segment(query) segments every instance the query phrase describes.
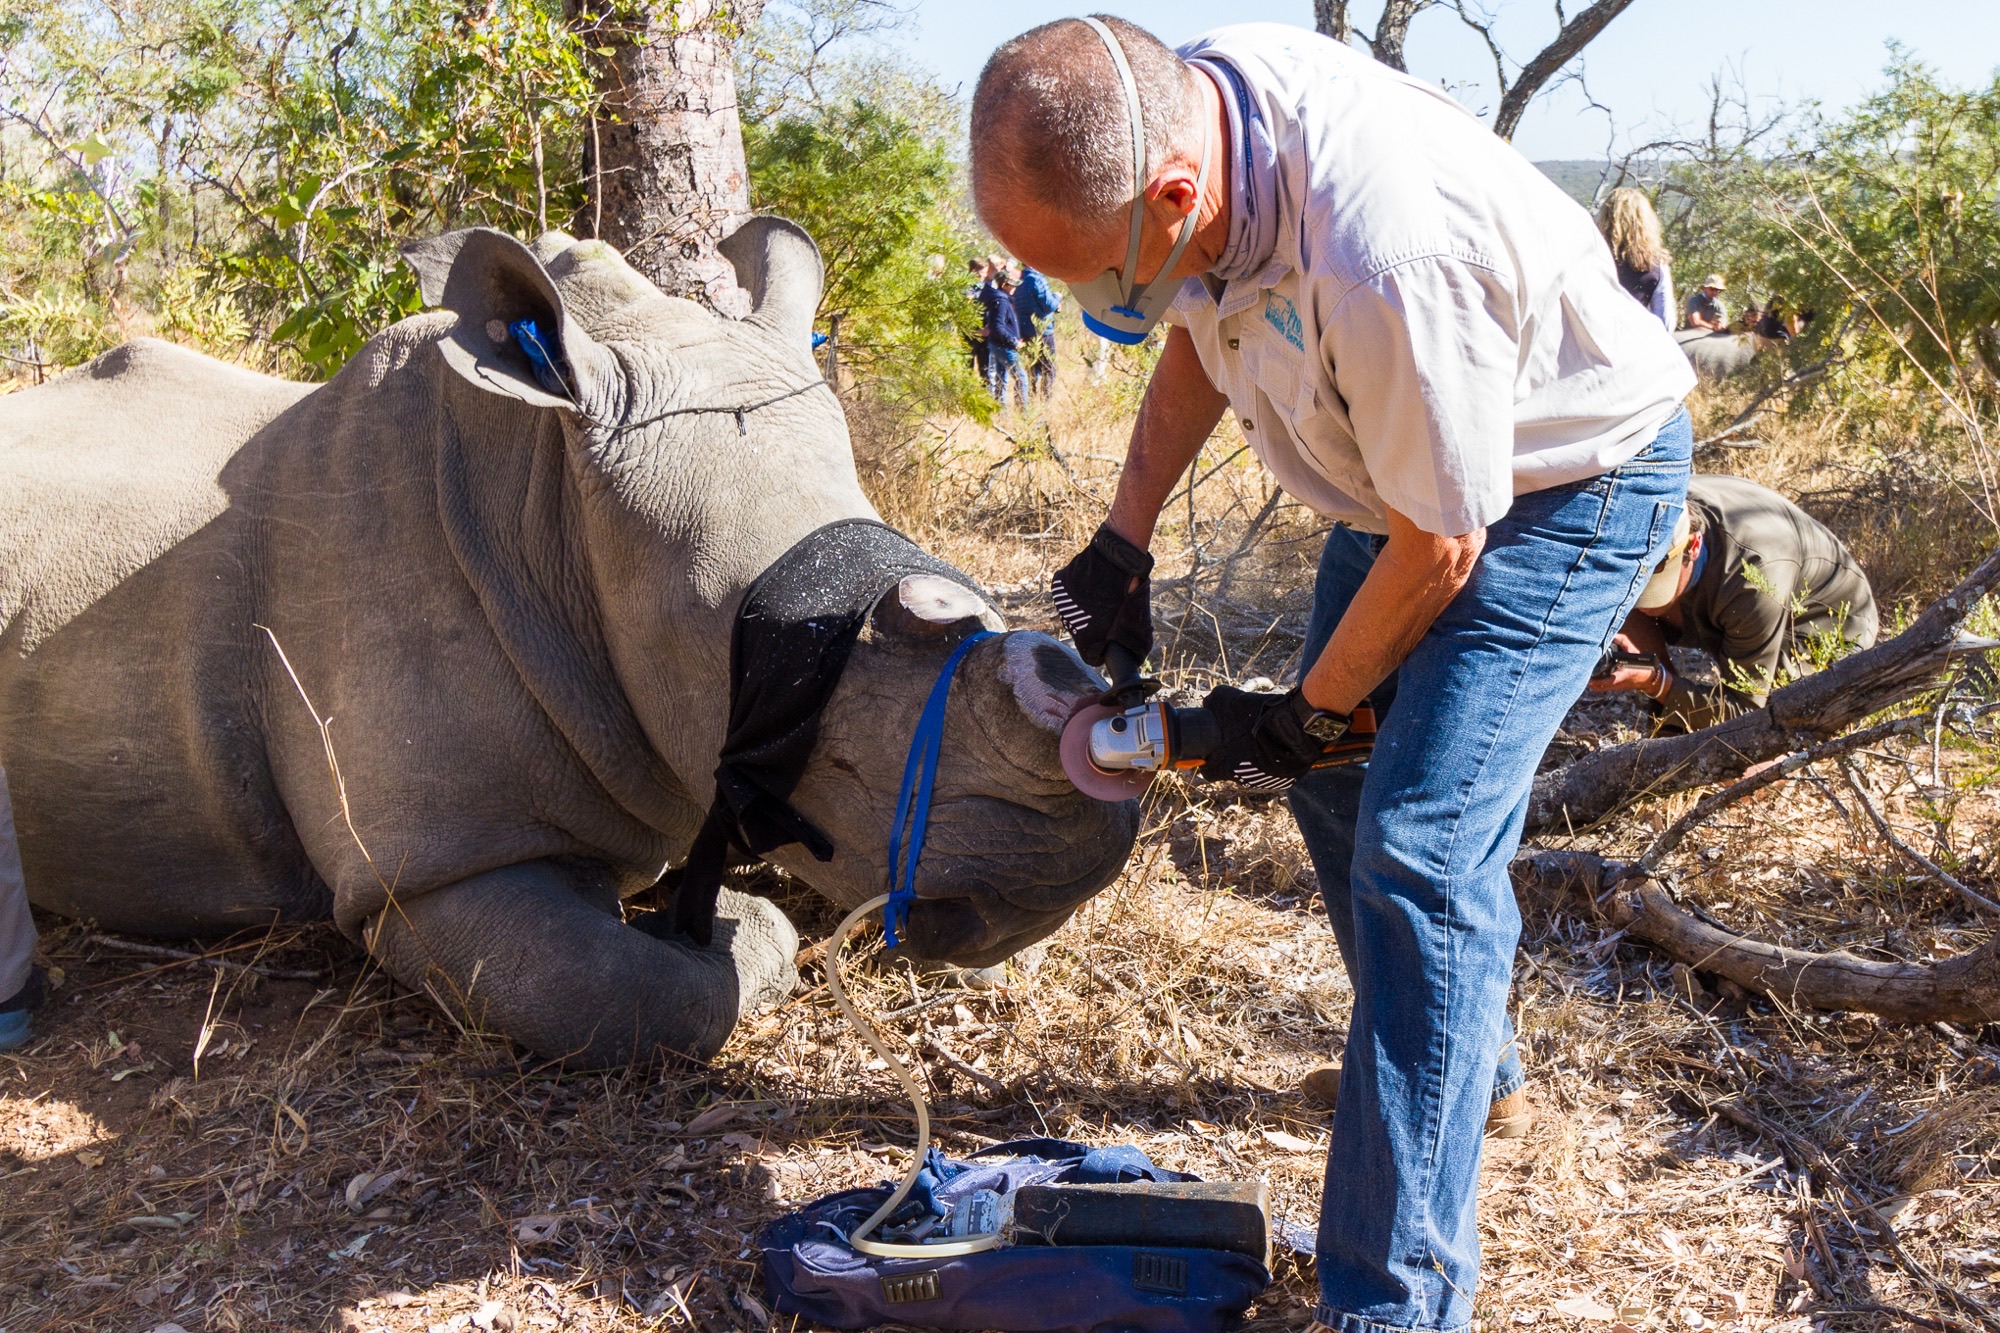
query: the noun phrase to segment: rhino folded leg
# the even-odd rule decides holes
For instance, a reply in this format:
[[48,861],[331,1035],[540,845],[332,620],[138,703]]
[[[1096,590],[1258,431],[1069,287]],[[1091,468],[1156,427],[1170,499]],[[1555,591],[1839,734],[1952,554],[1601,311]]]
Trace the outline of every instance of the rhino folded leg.
[[713,944],[705,949],[684,942],[656,939],[620,921],[613,898],[570,868],[542,861],[491,871],[392,905],[379,916],[369,939],[370,951],[399,981],[541,1055],[593,1067],[650,1060],[664,1053],[706,1060],[718,1051],[743,1013],[781,998],[796,985],[797,932],[777,909],[764,900],[724,890],[719,903]]

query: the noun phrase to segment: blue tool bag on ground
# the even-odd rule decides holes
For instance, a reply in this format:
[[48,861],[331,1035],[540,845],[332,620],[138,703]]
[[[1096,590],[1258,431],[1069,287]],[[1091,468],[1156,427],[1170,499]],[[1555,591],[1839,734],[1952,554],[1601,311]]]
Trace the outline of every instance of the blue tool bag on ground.
[[[775,1221],[758,1236],[766,1288],[777,1310],[837,1329],[859,1329],[886,1322],[956,1330],[992,1329],[1024,1333],[1217,1333],[1243,1312],[1272,1279],[1264,1263],[1226,1250],[1118,1245],[1012,1244],[967,1255],[891,1259],[858,1253],[846,1237],[892,1194],[886,1185],[831,1194]],[[1195,1181],[1197,1177],[1157,1167],[1134,1146],[1097,1149],[1050,1138],[1001,1143],[961,1162],[932,1149],[911,1196],[877,1231],[879,1239],[914,1243],[993,1230],[1019,1189],[1035,1185]]]

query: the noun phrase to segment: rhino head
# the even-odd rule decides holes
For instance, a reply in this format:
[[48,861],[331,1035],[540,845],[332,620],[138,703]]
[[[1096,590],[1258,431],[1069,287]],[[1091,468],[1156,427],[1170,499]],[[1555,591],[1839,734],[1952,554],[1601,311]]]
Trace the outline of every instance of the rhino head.
[[[624,758],[609,742],[592,764],[611,797],[684,849],[709,802],[729,709],[731,628],[747,587],[798,540],[830,521],[876,517],[858,482],[843,414],[814,361],[809,340],[823,273],[814,242],[790,222],[758,217],[724,245],[753,306],[747,319],[730,320],[660,291],[609,246],[550,233],[531,249],[495,231],[457,232],[407,249],[428,301],[457,316],[440,346],[465,414],[558,421],[575,514],[564,517],[574,589],[601,641],[625,708],[613,711],[642,737]],[[1040,633],[1000,633],[969,650],[952,688],[926,846],[906,938],[912,954],[964,965],[988,965],[1052,931],[1121,869],[1136,834],[1136,804],[1106,804],[1079,794],[1062,775],[1057,745],[1063,721],[1104,686],[1069,648]],[[834,902],[851,908],[888,887],[887,841],[908,746],[921,708],[947,657],[968,635],[1005,626],[987,601],[949,578],[913,574],[892,585],[872,610],[828,704],[791,802],[832,839],[833,857],[821,863],[796,843],[767,854]]]

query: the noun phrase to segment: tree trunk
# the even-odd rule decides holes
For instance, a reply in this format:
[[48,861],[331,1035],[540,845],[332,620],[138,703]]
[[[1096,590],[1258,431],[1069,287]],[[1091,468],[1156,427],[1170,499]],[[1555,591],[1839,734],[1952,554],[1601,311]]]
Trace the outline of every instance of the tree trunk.
[[1969,952],[1929,964],[1870,960],[1841,950],[1823,954],[1787,948],[1718,928],[1678,904],[1655,880],[1628,877],[1631,868],[1585,852],[1526,852],[1511,865],[1517,892],[1551,901],[1550,906],[1577,908],[1693,969],[1724,977],[1749,991],[1796,1006],[1827,1011],[1865,1012],[1902,1022],[1952,1022],[1978,1026],[2000,1020],[2000,935]]
[[599,108],[584,152],[589,197],[572,224],[579,234],[608,242],[669,295],[690,297],[726,315],[742,316],[749,305],[718,245],[751,208],[732,64],[733,37],[756,20],[763,0],[648,0],[624,9],[608,0],[565,0],[566,13],[592,47],[609,47],[598,71]]
[[1373,35],[1360,31],[1353,26],[1349,16],[1349,0],[1314,0],[1315,21],[1318,32],[1344,43],[1358,34],[1375,59],[1399,71],[1407,72],[1405,49],[1408,30],[1415,16],[1437,4],[1441,0],[1386,0]]
[[1353,31],[1348,15],[1349,0],[1314,0],[1315,23],[1318,32],[1344,44],[1352,35]]
[[1386,0],[1371,48],[1377,60],[1399,71],[1407,72],[1405,48],[1409,26],[1417,14],[1432,6],[1435,0]]
[[1526,824],[1527,832],[1576,830],[1591,825],[1638,799],[1675,793],[1740,774],[1751,765],[1836,736],[1870,715],[1933,686],[1957,646],[1963,621],[2000,581],[2000,551],[1990,555],[1948,595],[1932,605],[1902,634],[1773,692],[1765,706],[1691,734],[1641,740],[1589,754],[1536,779]]

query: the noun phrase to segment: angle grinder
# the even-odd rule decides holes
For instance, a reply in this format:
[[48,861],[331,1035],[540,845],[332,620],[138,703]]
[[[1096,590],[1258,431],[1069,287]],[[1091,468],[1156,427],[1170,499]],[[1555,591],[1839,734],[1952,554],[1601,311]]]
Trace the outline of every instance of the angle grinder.
[[1112,684],[1096,701],[1079,709],[1067,722],[1061,735],[1060,754],[1065,774],[1082,793],[1106,801],[1124,801],[1144,794],[1159,771],[1200,766],[1219,740],[1212,717],[1200,708],[1178,708],[1152,697],[1161,689],[1160,682],[1143,676],[1141,662],[1119,644],[1108,646],[1106,666]]
[[[1120,645],[1109,645],[1106,664],[1113,683],[1095,702],[1079,709],[1064,726],[1060,743],[1061,762],[1067,777],[1084,794],[1106,801],[1122,801],[1143,795],[1160,772],[1201,768],[1223,740],[1214,715],[1202,707],[1178,707],[1153,697],[1161,688],[1160,681],[1142,676],[1142,663]],[[1353,714],[1352,735],[1371,734],[1376,727],[1372,710],[1364,702]],[[1355,762],[1366,754],[1350,749],[1328,759],[1327,764]]]

